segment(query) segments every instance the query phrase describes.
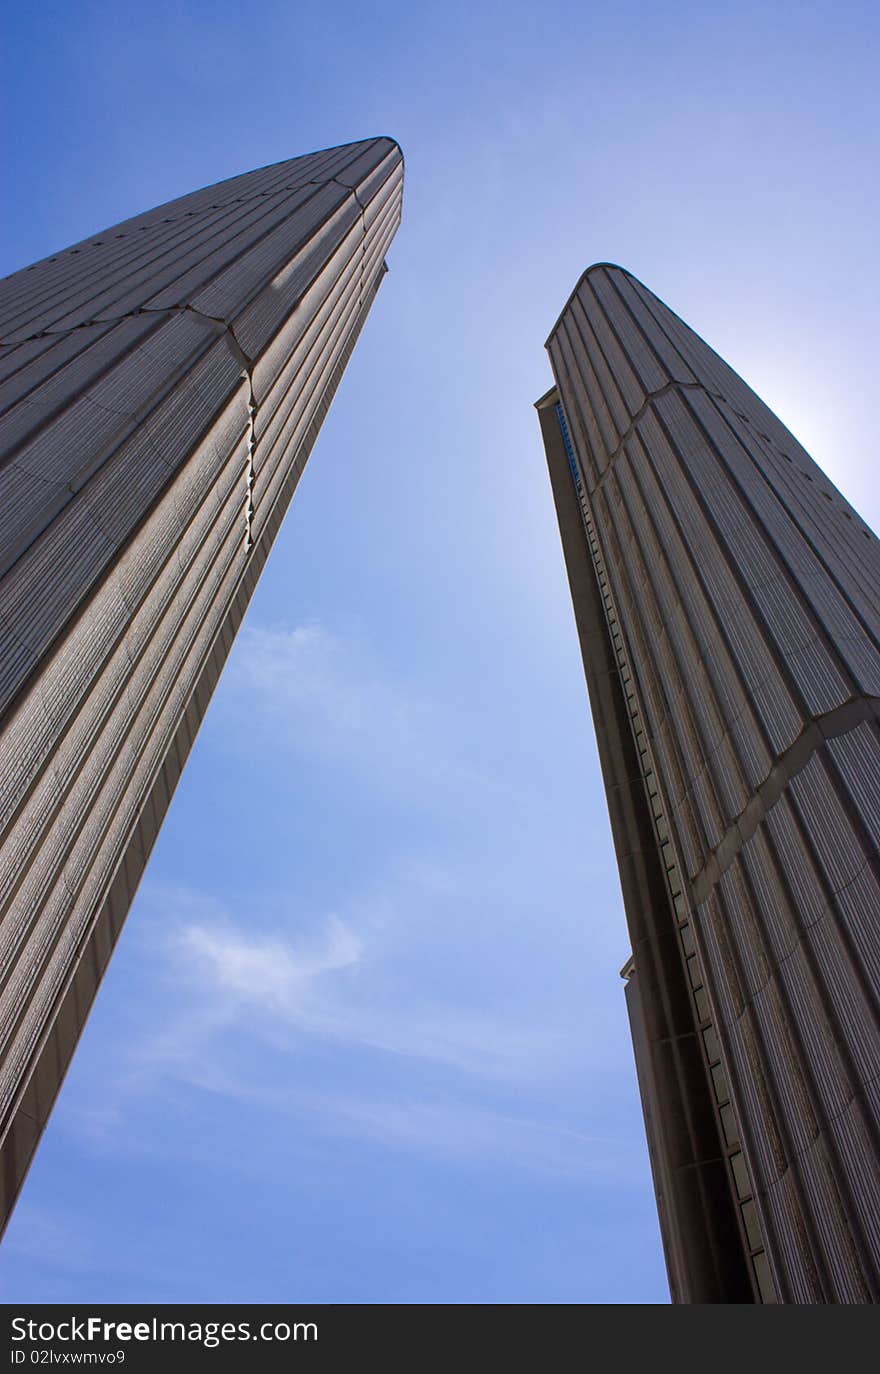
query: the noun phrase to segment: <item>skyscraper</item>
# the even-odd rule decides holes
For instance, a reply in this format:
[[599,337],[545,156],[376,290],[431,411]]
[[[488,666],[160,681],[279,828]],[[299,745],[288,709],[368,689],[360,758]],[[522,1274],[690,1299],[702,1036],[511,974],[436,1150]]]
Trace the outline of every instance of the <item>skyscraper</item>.
[[626,270],[599,263],[583,275],[546,343],[557,385],[537,403],[592,707],[632,949],[626,993],[671,1290],[675,1301],[876,1302],[880,1296],[880,859],[880,550],[875,536],[770,410],[698,336]]
[[0,282],[0,1084],[0,1226],[6,1223],[207,706],[276,534],[385,271],[385,254],[401,218],[403,163],[395,142],[378,137],[286,161],[193,193],[100,233]]

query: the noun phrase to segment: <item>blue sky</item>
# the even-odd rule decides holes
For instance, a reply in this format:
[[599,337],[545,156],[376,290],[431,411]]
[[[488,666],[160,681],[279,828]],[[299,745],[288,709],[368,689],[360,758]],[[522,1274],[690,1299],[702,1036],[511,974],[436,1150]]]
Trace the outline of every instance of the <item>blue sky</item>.
[[873,3],[461,4],[115,4],[33,2],[6,15],[3,273],[181,193],[269,162],[376,133],[396,136],[406,154],[405,220],[389,255],[390,269],[237,641],[0,1254],[0,1293],[5,1301],[666,1302],[667,1294],[618,971],[629,952],[586,696],[533,402],[552,382],[542,343],[582,269],[605,258],[628,266],[710,341],[768,401],[876,529],[880,502],[871,461],[876,380],[877,14]]

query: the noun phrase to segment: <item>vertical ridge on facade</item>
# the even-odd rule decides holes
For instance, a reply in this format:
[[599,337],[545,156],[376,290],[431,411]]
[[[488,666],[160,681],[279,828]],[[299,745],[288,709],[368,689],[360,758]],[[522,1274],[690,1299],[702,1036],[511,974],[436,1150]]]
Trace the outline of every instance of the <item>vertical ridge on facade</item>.
[[[756,1302],[875,1302],[880,1294],[880,1098],[877,1088],[880,1059],[880,550],[875,536],[770,410],[704,342],[628,272],[601,263],[584,274],[547,342],[557,386],[538,405],[587,675],[633,947],[627,995],[672,1292],[678,1301],[738,1301],[743,1272]],[[663,1069],[673,1038],[700,1044],[702,1065],[685,1092]],[[694,1216],[695,1177],[715,1159],[724,1161],[726,1182]],[[698,1160],[681,1122],[695,1112],[710,1114]],[[658,949],[671,938],[678,954],[659,975]],[[631,742],[634,746],[625,783],[618,777]]]
[[129,220],[0,282],[0,1040],[0,1134],[3,1225],[17,1195],[220,671],[326,412],[385,272],[385,254],[401,219],[403,164],[398,145],[381,137],[302,157],[231,179]]

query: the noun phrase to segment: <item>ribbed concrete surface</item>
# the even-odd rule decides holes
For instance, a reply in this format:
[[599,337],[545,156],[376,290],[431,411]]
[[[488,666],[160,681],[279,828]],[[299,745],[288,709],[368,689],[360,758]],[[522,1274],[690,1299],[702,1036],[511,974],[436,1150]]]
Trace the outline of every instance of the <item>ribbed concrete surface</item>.
[[214,685],[384,271],[384,255],[401,219],[403,171],[400,149],[382,137],[302,157],[230,179],[125,222],[0,282],[0,1057],[1,1223],[8,1217]]
[[608,581],[607,611],[621,636],[620,690],[631,693],[643,770],[656,778],[656,844],[670,879],[667,919],[678,929],[684,966],[694,994],[694,1022],[705,1043],[705,1090],[718,1111],[734,1195],[743,1206],[742,1244],[760,1266],[765,1251],[781,1301],[875,1302],[880,1296],[880,1036],[878,1032],[880,980],[880,548],[874,535],[776,417],[713,351],[644,286],[620,268],[600,264],[584,275],[547,343],[580,480],[583,511]]

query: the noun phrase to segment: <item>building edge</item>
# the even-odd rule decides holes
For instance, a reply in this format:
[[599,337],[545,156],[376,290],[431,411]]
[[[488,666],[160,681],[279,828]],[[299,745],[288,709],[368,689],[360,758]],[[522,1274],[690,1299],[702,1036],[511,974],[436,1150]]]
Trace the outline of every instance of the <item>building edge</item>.
[[555,385],[536,402],[595,730],[632,951],[626,967],[626,1000],[671,1296],[675,1303],[752,1303],[761,1300],[743,1247],[718,1125],[703,1083],[705,1070],[663,871],[654,839],[654,830],[584,522],[560,420],[561,401]]
[[[6,1230],[126,920],[175,791],[248,606],[328,410],[388,268],[384,259],[371,293],[362,303],[356,322],[319,400],[310,426],[227,605],[227,609],[206,652],[187,705],[133,825],[105,897],[94,918],[65,986],[61,989],[49,1021],[50,1028],[36,1048],[0,1149],[0,1239]],[[80,612],[87,613],[88,601]]]

